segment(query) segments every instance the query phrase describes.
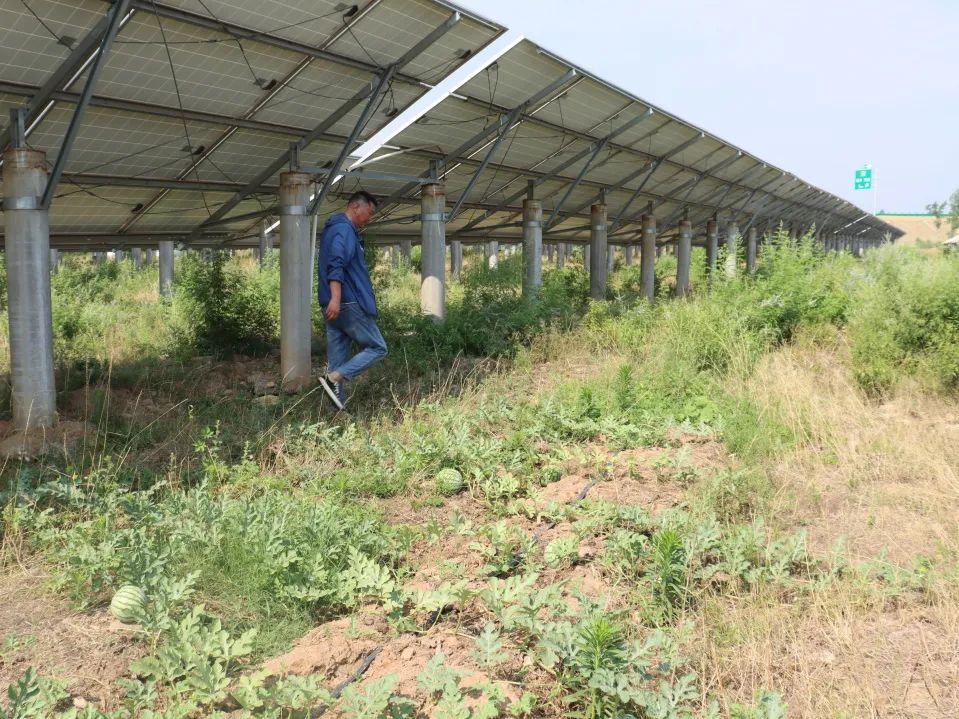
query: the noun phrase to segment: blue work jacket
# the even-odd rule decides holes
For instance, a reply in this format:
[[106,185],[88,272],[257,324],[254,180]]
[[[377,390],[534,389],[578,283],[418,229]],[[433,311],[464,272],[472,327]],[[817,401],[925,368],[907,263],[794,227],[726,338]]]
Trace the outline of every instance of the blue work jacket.
[[331,299],[329,281],[339,281],[342,286],[341,303],[356,302],[368,315],[377,316],[377,309],[373,288],[365,259],[364,246],[356,227],[342,212],[332,216],[327,220],[321,237],[318,258],[318,297],[320,305],[325,308]]

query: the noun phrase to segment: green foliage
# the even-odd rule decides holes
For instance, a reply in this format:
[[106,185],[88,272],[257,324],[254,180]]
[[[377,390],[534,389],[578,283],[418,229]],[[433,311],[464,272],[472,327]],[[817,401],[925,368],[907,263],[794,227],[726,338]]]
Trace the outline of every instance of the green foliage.
[[934,388],[953,390],[959,389],[959,258],[949,256],[929,257],[890,248],[870,254],[866,261],[866,277],[858,283],[857,301],[851,315],[849,331],[855,377],[865,389],[876,392],[890,389],[903,374],[917,375]]
[[268,351],[276,341],[279,299],[278,284],[269,280],[269,273],[250,273],[228,263],[227,253],[215,251],[208,263],[193,253],[183,257],[178,268],[177,289],[179,297],[183,299],[194,330],[197,347],[203,352],[220,356],[234,353],[259,354]]

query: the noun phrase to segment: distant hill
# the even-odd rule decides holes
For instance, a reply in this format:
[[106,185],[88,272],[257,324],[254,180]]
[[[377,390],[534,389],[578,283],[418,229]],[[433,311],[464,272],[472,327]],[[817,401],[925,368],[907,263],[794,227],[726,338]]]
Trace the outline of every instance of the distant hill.
[[904,231],[905,235],[897,240],[897,244],[927,247],[940,244],[955,234],[950,229],[948,221],[943,217],[940,227],[936,229],[935,218],[932,214],[890,214],[882,213],[877,216],[884,221]]

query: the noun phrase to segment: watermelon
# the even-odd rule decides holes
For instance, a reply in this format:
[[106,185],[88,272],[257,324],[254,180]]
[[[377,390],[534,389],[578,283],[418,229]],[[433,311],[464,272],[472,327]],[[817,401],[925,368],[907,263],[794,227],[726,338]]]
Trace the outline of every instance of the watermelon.
[[456,494],[464,488],[464,481],[462,475],[458,470],[451,468],[444,468],[437,473],[436,478],[436,488],[438,492],[444,496],[450,496]]
[[146,594],[140,587],[133,585],[124,585],[117,590],[112,599],[110,606],[111,613],[121,622],[127,624],[137,623],[142,618],[147,600]]

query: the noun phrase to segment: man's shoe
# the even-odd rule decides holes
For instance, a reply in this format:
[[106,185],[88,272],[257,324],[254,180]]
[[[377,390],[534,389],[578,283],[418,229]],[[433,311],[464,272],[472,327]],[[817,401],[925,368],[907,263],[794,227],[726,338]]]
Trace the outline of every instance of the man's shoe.
[[336,384],[331,381],[326,375],[323,375],[318,378],[319,383],[334,406],[340,411],[345,410],[345,405],[338,395]]

